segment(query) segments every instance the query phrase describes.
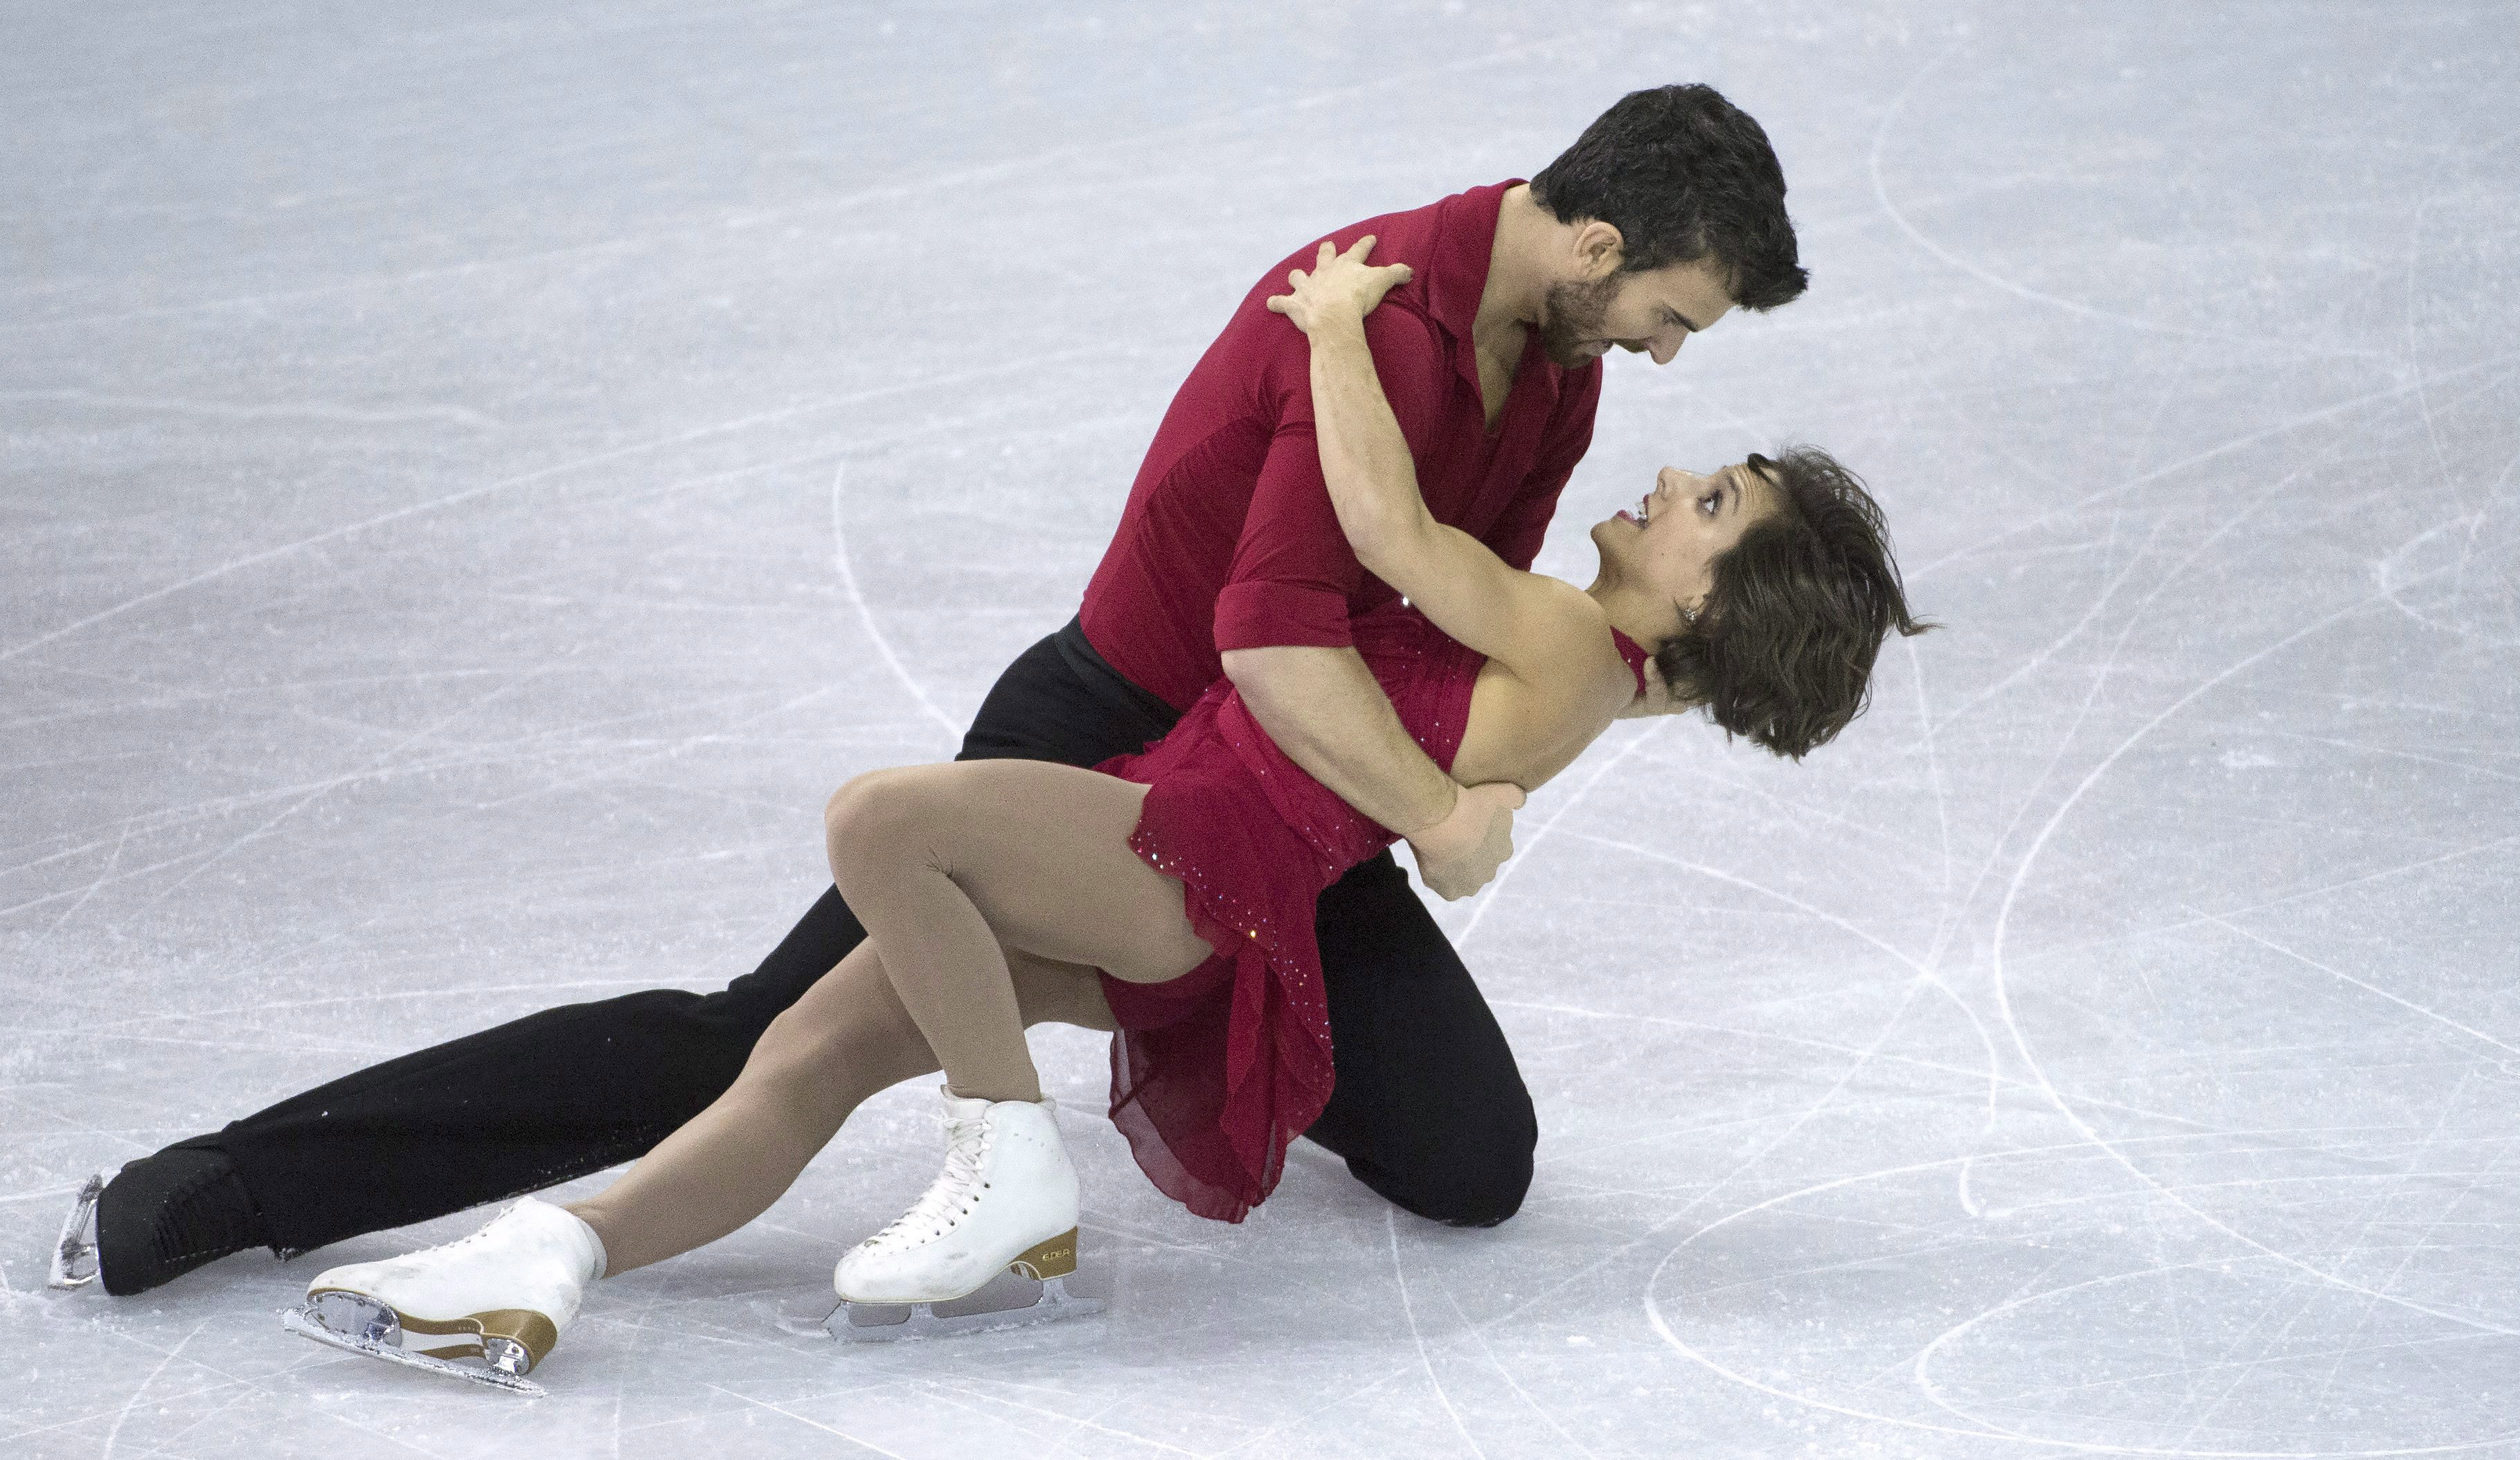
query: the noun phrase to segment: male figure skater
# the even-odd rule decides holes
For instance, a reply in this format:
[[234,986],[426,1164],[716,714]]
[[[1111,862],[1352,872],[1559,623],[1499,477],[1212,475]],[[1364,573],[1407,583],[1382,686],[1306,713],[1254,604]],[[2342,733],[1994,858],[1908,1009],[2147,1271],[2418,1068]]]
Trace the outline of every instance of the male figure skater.
[[[1263,304],[1318,240],[1267,273],[1172,400],[1076,619],[1020,655],[980,707],[960,758],[1024,757],[1090,766],[1157,739],[1220,673],[1229,676],[1281,749],[1353,806],[1408,838],[1430,888],[1457,898],[1485,884],[1508,851],[1514,788],[1457,786],[1409,737],[1348,639],[1349,619],[1392,596],[1358,567],[1332,515],[1313,436],[1305,338]],[[1767,310],[1803,292],[1780,168],[1759,124],[1705,86],[1670,86],[1627,95],[1531,181],[1490,185],[1337,231],[1337,245],[1376,234],[1375,262],[1411,262],[1416,276],[1367,318],[1372,352],[1433,514],[1527,569],[1569,474],[1589,444],[1603,353],[1616,344],[1663,362],[1732,307]],[[550,1186],[640,1156],[731,1085],[762,1030],[866,935],[835,890],[829,890],[758,969],[712,995],[661,989],[549,1010],[353,1073],[124,1167],[96,1200],[96,1253],[107,1292],[131,1295],[249,1245],[292,1253]],[[1335,1094],[1309,1134],[1372,1189],[1413,1213],[1460,1225],[1494,1225],[1515,1212],[1530,1181],[1537,1122],[1509,1048],[1467,972],[1386,853],[1359,867],[1319,898],[1318,929],[1335,1060]],[[850,1054],[903,1080],[938,1068],[905,1014],[901,1041]]]

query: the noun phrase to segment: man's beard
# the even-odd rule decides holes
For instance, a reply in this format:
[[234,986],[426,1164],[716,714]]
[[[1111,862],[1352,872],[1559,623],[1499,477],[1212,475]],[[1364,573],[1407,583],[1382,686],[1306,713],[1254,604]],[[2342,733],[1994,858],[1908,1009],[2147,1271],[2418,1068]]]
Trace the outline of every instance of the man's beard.
[[1592,283],[1560,282],[1551,285],[1545,297],[1540,336],[1544,352],[1560,369],[1577,369],[1597,358],[1586,346],[1600,342],[1606,314],[1619,286],[1616,274]]

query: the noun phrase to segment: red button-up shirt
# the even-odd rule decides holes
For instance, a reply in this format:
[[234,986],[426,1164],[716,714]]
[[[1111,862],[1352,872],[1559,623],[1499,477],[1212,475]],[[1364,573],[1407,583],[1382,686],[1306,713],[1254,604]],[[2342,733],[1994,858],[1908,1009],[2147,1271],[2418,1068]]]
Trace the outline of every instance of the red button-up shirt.
[[[1292,267],[1313,267],[1317,245],[1310,245],[1264,274],[1177,393],[1139,471],[1120,524],[1087,589],[1080,616],[1087,639],[1124,676],[1182,709],[1221,676],[1223,651],[1277,645],[1347,646],[1350,618],[1393,598],[1393,590],[1362,570],[1340,531],[1322,475],[1315,435],[1307,340],[1291,322],[1264,307]],[[1598,363],[1563,372],[1548,360],[1532,331],[1494,432],[1486,428],[1472,331],[1504,194],[1515,180],[1460,193],[1424,207],[1365,220],[1331,235],[1341,251],[1369,232],[1378,238],[1372,262],[1410,262],[1415,274],[1365,320],[1378,375],[1414,457],[1419,487],[1434,518],[1478,537],[1515,568],[1530,567],[1565,480],[1589,444],[1601,372]]]

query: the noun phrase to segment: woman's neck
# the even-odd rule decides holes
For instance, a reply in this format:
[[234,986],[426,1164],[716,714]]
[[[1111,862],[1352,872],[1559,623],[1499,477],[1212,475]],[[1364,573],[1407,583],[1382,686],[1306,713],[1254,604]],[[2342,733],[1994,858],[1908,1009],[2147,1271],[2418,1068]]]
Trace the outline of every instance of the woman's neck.
[[1642,592],[1603,574],[1585,590],[1603,611],[1613,628],[1649,650],[1679,633],[1684,624],[1677,605],[1648,592]]

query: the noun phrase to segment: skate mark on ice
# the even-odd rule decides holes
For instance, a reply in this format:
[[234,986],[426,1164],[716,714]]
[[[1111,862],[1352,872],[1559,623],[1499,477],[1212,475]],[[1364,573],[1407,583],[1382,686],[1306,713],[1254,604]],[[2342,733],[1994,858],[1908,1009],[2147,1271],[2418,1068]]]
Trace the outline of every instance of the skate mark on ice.
[[1020,360],[885,385],[801,404],[763,411],[624,445],[398,508],[243,556],[137,595],[1,650],[0,662],[143,606],[255,566],[392,524],[599,466],[821,412],[843,409],[906,393],[924,391],[1107,352],[1105,345],[1050,352]]
[[[1709,1034],[1751,1041],[1778,1043],[1833,1054],[1861,1055],[1862,1047],[1810,1036],[1620,1010],[1598,1010],[1573,1005],[1493,997],[1487,1001],[1492,1007],[1521,1009],[1540,1013],[1616,1022],[1623,1025],[1648,1025],[1695,1034]],[[1985,1078],[1986,1071],[1923,1057],[1884,1051],[1873,1056],[1876,1061],[1965,1077],[1973,1083]],[[2002,1088],[2035,1091],[2030,1081],[1999,1072],[1997,1077]],[[2165,1119],[2178,1118],[2161,1113],[2141,1112]]]
[[1909,664],[1915,701],[1918,731],[1926,755],[1928,782],[1934,796],[1937,821],[1939,861],[1938,908],[1935,933],[1924,961],[1938,968],[1960,923],[1960,910],[1953,901],[1954,853],[1952,844],[1948,788],[1939,753],[1939,736],[1934,722],[1922,665],[1913,639],[1902,636],[1901,645]]
[[1557,1421],[1551,1407],[1537,1399],[1514,1377],[1513,1366],[1501,1359],[1486,1337],[1486,1326],[1473,1320],[1448,1288],[1444,1296],[1460,1321],[1462,1331],[1478,1347],[1487,1364],[1528,1408],[1577,1453],[1589,1460],[1598,1460],[1598,1456]]
[[944,730],[950,745],[959,744],[964,730],[934,703],[923,687],[909,671],[877,621],[854,574],[845,525],[843,506],[846,463],[835,464],[830,493],[832,526],[834,539],[834,564],[845,594],[865,631],[895,679],[904,686],[919,707]]
[[109,410],[123,410],[196,416],[224,421],[307,420],[355,425],[392,425],[410,423],[440,423],[482,429],[502,429],[505,423],[469,407],[433,404],[387,410],[364,409],[321,401],[264,404],[112,394],[76,388],[0,390],[0,401],[55,401]]
[[1807,916],[1828,924],[1884,952],[1913,973],[1916,981],[1927,985],[1960,1012],[1980,1040],[1987,1055],[1985,1073],[1990,1111],[2002,1081],[1993,1035],[1975,1009],[1943,980],[1939,971],[1849,919],[1734,873],[1650,847],[1586,833],[1569,833],[1573,838],[1658,861],[1769,897]]
[[110,1460],[117,1447],[119,1436],[131,1413],[154,1383],[179,1356],[184,1347],[215,1319],[214,1315],[197,1324],[180,1340],[166,1351],[160,1361],[137,1386],[117,1412],[105,1439],[102,1454]]
[[[1156,1450],[1206,1460],[1202,1452],[1172,1444],[1137,1433],[1105,1425],[1090,1417],[1070,1415],[1016,1399],[1005,1393],[933,1379],[920,1388],[930,1393],[951,1393],[970,1402],[963,1406],[973,1412],[983,1412],[984,1406],[1001,1405],[1056,1422],[1061,1426],[1083,1429]],[[1027,1386],[1005,1382],[1001,1388],[1046,1390],[1052,1392],[1064,1392],[1051,1386]]]
[[904,1456],[828,1424],[806,1417],[779,1404],[740,1393],[710,1382],[705,1388],[742,1404],[757,1408],[842,1439],[888,1460],[908,1460]]
[[1905,235],[1930,255],[1993,288],[2025,300],[2094,321],[2185,340],[2281,349],[2318,358],[2397,358],[2384,350],[2314,345],[2273,338],[2192,329],[2104,308],[2038,290],[2002,276],[1954,252],[1919,230],[1892,201],[1881,171],[1885,142],[1918,88],[1958,47],[1953,44],[1920,66],[1889,104],[1875,129],[1868,155],[1868,169],[1871,190],[1880,208]]
[[[1164,157],[1192,137],[1223,132],[1238,126],[1506,65],[1596,35],[1599,30],[1587,27],[1419,68],[1387,72],[1371,81],[1302,93],[1158,128],[1129,127],[1092,140],[901,181],[886,181],[785,206],[711,212],[687,222],[582,243],[464,259],[390,272],[360,274],[309,286],[102,313],[22,320],[0,316],[0,335],[22,331],[90,329],[99,326],[320,299],[377,290],[406,290],[415,285],[540,263],[565,263],[642,251],[661,243],[712,238],[733,227],[754,227],[832,215],[861,215],[868,205],[958,193],[975,184],[1046,173],[1075,160],[1103,160],[1124,150],[1151,151]],[[335,196],[360,197],[354,190]]]
[[[253,829],[202,855],[181,875],[169,880],[136,909],[136,913],[148,913],[204,870],[243,847],[262,839],[305,808],[324,798],[343,781],[336,779],[296,799]],[[524,680],[493,687],[485,695],[418,728],[377,753],[365,769],[351,774],[362,778],[394,768],[393,761],[417,744],[433,739],[440,731],[473,715],[523,688]]]
[[1457,950],[1468,943],[1515,871],[1600,781],[1639,749],[1659,735],[1665,724],[1659,720],[1632,737],[1610,757],[1597,764],[1584,781],[1531,837],[1526,844],[1519,845],[1483,891],[1459,936],[1453,940]]
[[2213,914],[2190,908],[2201,921],[2220,927],[2344,982],[2371,993],[2509,1055],[2520,1056],[2519,1047],[2342,971]]
[[[1989,955],[1999,1018],[2043,1097],[2084,1137],[2137,1178],[2205,1225],[2321,1283],[2373,1300],[2502,1337],[2520,1337],[2520,1330],[2379,1291],[2272,1247],[2191,1204],[2131,1161],[2120,1146],[2091,1126],[2055,1087],[2028,1042],[2013,1010],[2004,956],[2011,913],[2043,850],[2081,799],[2112,770],[2118,761],[2158,728],[2213,689],[2291,646],[2377,607],[2384,594],[2370,594],[2304,625],[2240,658],[2200,682],[2135,729],[2091,770],[2059,803],[2023,853],[1997,913]],[[2446,569],[2422,575],[2439,576]]]
[[[1993,1428],[1962,1428],[1906,1415],[1869,1410],[1776,1385],[1732,1368],[1689,1344],[1671,1324],[1656,1294],[1664,1274],[1688,1249],[1712,1232],[1760,1212],[1849,1186],[1978,1163],[2091,1151],[2093,1142],[2079,1141],[1957,1157],[1843,1176],[1772,1197],[1727,1214],[1694,1231],[1664,1255],[1643,1284],[1643,1305],[1650,1327],[1667,1346],[1714,1374],[1745,1389],[1817,1411],[1925,1433],[2008,1440],[2060,1452],[2156,1456],[2171,1460],[2308,1460],[2314,1456],[2344,1460],[2348,1457],[2408,1456],[2460,1453],[2505,1444],[2514,1437],[2509,1435],[2440,1445],[2323,1451],[2146,1446],[2052,1437]],[[2123,1272],[2063,1288],[2023,1294],[1962,1323],[1951,1333],[1969,1327],[1999,1310],[2019,1306],[2048,1295],[2125,1279]],[[1932,1400],[1972,1427],[1988,1426],[1982,1418],[1950,1408]],[[1720,1292],[1767,1280],[1764,1275],[1705,1291]],[[2192,1268],[2217,1266],[2222,1259],[2172,1265]]]
[[2307,900],[2318,898],[2371,883],[2384,881],[2473,857],[2520,846],[2520,833],[2411,861],[2388,866],[2233,908],[2218,915],[2198,913],[2182,921],[2160,924],[2139,933],[2114,935],[2049,945],[2042,949],[2043,954],[2053,955],[2107,947],[2143,937],[2197,929],[2224,919],[2234,919]]
[[696,748],[724,743],[738,731],[787,715],[834,693],[836,686],[826,686],[791,697],[769,707],[717,726],[681,737],[661,749],[609,763],[584,775],[567,778],[495,799],[472,803],[474,810],[492,810],[603,783],[619,781],[641,767],[675,758]]
[[[2118,632],[2107,640],[2106,649],[2062,733],[2056,737],[2045,764],[2015,804],[2001,833],[1992,840],[1961,901],[1962,906],[1974,905],[2019,827],[2029,818],[2037,798],[2063,760],[2083,727],[2097,707],[2127,644],[2151,608],[2206,552],[2310,471],[2302,467],[2256,494],[2165,568],[2160,578],[2127,613]],[[2140,553],[2127,570],[2130,574],[2143,559]],[[1954,722],[1961,711],[1956,710],[1946,723]]]
[[[1903,573],[1911,586],[1954,564],[1978,556],[2006,541],[2046,526],[2143,485],[2227,455],[2364,407],[2380,404],[2412,393],[2416,386],[2406,384],[2380,388],[2297,414],[2086,494],[2074,502],[2011,521],[2006,526]],[[2498,368],[2520,360],[2520,351],[2449,369],[2429,379],[2436,384]]]
[[[547,728],[498,743],[457,746],[428,758],[162,807],[113,820],[114,836],[165,834],[295,796],[323,794],[352,784],[382,783],[448,770],[513,766],[581,752],[582,746],[555,741],[589,729],[735,704],[754,698],[748,691],[707,701]],[[63,860],[108,847],[115,838],[101,837],[1,868],[0,877],[22,875]],[[113,880],[119,882],[208,853],[197,849]],[[61,839],[57,836],[6,849],[13,856]],[[67,890],[20,906],[31,906],[74,893]],[[665,755],[709,737],[704,736],[678,742]],[[474,803],[477,810],[507,802]],[[622,770],[646,762],[633,759]]]
[[1405,1274],[1397,1236],[1396,1208],[1386,1208],[1386,1227],[1396,1285],[1421,1368],[1440,1404],[1473,1454],[1485,1460],[1485,1453],[1470,1435],[1435,1371],[1423,1334],[1416,1314]]

